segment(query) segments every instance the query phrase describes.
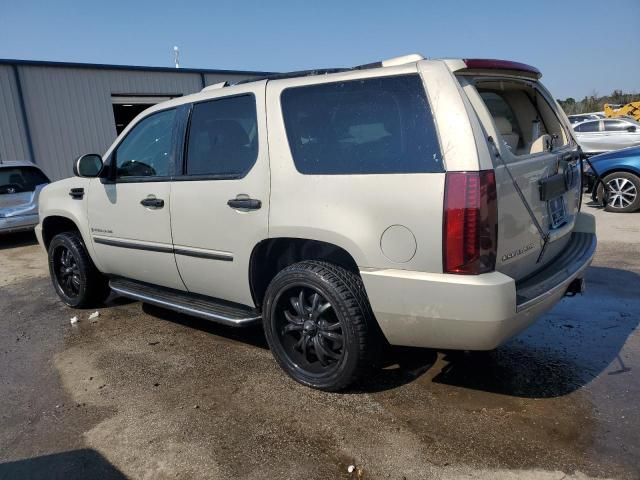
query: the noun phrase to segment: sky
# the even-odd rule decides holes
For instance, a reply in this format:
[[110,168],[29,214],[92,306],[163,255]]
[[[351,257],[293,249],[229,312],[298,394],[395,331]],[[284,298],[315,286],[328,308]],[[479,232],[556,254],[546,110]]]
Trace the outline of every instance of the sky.
[[594,93],[605,95],[616,89],[640,93],[640,0],[483,0],[357,1],[341,0],[282,1],[226,0],[208,1],[122,0],[82,1],[0,0],[0,58],[24,59],[159,66],[173,66],[173,45],[179,45],[181,67],[270,71],[287,71],[315,68],[352,66],[410,53],[419,53],[429,58],[497,58],[521,61],[538,67],[543,72],[543,82],[556,98],[572,97],[579,99]]

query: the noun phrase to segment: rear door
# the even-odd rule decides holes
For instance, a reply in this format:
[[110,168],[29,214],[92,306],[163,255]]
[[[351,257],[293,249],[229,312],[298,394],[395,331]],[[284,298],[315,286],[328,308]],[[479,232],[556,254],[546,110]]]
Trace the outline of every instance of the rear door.
[[[569,132],[570,126],[554,100],[538,81],[493,71],[491,75],[464,76],[459,79],[481,123],[486,136],[491,137],[498,198],[498,245],[496,269],[516,279],[522,279],[548,264],[566,245],[569,240],[581,199],[577,147]],[[542,196],[540,184],[556,179],[554,193]],[[549,240],[542,255],[542,235],[549,235]]]
[[603,139],[602,144],[607,150],[615,150],[636,145],[640,143],[640,132],[637,127],[629,121],[618,119],[606,119],[602,121],[603,125],[602,134]]
[[249,262],[253,247],[268,235],[269,191],[269,161],[266,132],[265,97],[266,80],[220,89],[216,96],[193,104],[191,109],[187,135],[185,141],[183,174],[175,179],[171,193],[172,227],[175,256],[181,277],[189,291],[247,305],[253,305],[249,284]]

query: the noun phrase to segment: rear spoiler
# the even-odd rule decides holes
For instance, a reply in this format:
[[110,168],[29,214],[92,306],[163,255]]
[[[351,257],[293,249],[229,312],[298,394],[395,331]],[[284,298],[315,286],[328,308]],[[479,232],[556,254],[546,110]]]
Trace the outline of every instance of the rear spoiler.
[[542,74],[537,68],[530,65],[518,62],[512,61],[492,59],[463,59],[446,62],[453,72],[463,74],[468,74],[481,72],[490,73],[496,73],[492,71],[498,70],[502,73],[506,73],[521,77],[523,76],[537,80],[541,78]]

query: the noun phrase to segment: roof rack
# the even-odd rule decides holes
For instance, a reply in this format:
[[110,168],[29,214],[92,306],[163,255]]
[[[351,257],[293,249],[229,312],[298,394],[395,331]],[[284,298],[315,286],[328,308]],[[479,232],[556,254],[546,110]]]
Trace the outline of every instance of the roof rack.
[[[255,78],[241,80],[230,85],[237,85],[266,80],[274,80],[312,76],[317,76],[359,70],[363,70],[376,68],[396,66],[419,61],[425,58],[419,54],[410,54],[402,56],[395,57],[377,62],[370,63],[348,68],[339,68],[315,69],[282,73],[270,74]],[[224,87],[229,85],[216,84],[205,88],[201,91],[206,91]]]

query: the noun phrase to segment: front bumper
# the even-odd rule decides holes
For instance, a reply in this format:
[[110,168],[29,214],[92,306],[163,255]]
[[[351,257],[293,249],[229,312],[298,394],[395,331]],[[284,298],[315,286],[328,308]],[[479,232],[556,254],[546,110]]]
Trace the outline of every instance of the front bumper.
[[39,218],[37,213],[32,215],[25,215],[4,217],[0,218],[0,233],[9,233],[23,231],[33,229],[38,224]]
[[429,273],[390,269],[361,269],[361,275],[374,312],[383,333],[390,344],[445,349],[468,350],[491,350],[529,326],[541,315],[552,308],[564,295],[573,280],[583,277],[594,256],[597,243],[593,216],[580,212],[570,242],[554,262],[530,278],[520,282],[499,272],[495,272],[474,276]]

